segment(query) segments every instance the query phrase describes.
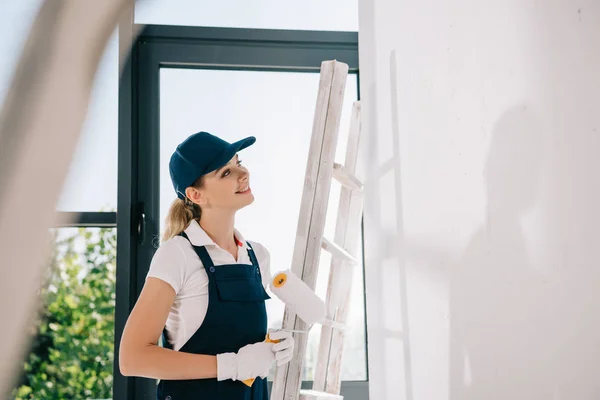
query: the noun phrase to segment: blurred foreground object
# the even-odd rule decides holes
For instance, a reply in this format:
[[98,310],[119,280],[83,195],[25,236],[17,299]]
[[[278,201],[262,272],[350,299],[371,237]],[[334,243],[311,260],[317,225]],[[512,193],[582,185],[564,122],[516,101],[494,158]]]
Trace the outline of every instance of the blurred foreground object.
[[83,2],[72,0],[47,0],[42,6],[30,32],[0,115],[0,272],[0,290],[1,296],[0,319],[7,322],[0,336],[0,395],[9,393],[16,373],[20,367],[27,335],[23,334],[36,304],[40,280],[47,262],[51,240],[49,229],[56,224],[56,207],[86,115],[94,78],[103,51],[123,12],[133,6],[133,0],[107,0],[100,2]]

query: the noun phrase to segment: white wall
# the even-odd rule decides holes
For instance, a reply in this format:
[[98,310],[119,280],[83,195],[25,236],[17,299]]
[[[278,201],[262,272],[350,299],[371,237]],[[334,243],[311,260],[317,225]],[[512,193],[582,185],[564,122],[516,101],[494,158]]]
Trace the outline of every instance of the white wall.
[[600,398],[600,84],[600,2],[571,0],[444,1],[440,0],[360,0],[361,95],[363,100],[368,199],[365,207],[368,320],[371,399],[583,400]]

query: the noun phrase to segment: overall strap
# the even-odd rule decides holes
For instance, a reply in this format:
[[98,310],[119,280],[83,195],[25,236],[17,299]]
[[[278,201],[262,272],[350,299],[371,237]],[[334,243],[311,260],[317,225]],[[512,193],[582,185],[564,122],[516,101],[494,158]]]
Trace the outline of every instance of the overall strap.
[[[195,246],[190,242],[191,243],[194,250],[202,262],[203,266],[208,270],[214,269],[214,264],[205,247],[203,246]],[[186,233],[182,232],[180,235],[189,241],[189,239]]]
[[253,266],[257,266],[258,268],[259,264],[258,261],[251,245],[247,240],[246,243],[248,247],[247,252],[248,250],[248,254]]

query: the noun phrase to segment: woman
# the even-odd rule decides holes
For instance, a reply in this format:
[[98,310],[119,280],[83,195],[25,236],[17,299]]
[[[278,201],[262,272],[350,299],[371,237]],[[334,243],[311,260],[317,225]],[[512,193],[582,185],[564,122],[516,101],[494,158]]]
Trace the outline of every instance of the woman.
[[[242,164],[237,152],[255,143],[255,137],[250,137],[231,144],[206,132],[200,132],[191,136],[178,146],[170,160],[170,175],[177,197],[169,210],[163,242],[153,257],[144,287],[124,329],[120,349],[120,370],[123,375],[160,379],[156,398],[170,400],[185,399],[268,400],[266,378],[275,360],[279,366],[289,362],[293,354],[294,340],[289,332],[281,331],[269,332],[269,337],[279,343],[266,342],[267,322],[265,300],[270,298],[264,290],[270,279],[268,251],[260,244],[247,242],[234,227],[235,213],[255,200],[250,188],[248,171]],[[156,344],[162,333],[164,348]],[[256,379],[253,383],[242,381]]]

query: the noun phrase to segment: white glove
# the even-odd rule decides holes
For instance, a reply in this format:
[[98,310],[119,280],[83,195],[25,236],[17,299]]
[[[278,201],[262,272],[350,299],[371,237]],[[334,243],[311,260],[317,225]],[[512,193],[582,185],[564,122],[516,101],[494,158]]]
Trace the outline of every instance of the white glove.
[[218,381],[230,379],[243,381],[244,380],[258,377],[263,378],[267,377],[275,359],[275,354],[273,348],[274,343],[261,342],[250,344],[243,347],[237,353],[223,353],[217,355],[217,377]]
[[273,350],[275,353],[275,357],[277,362],[277,366],[281,366],[286,364],[292,359],[294,351],[295,341],[293,337],[291,332],[283,330],[274,330],[269,332],[269,338],[275,341],[280,340],[280,342],[273,345]]

